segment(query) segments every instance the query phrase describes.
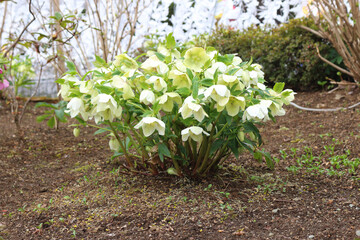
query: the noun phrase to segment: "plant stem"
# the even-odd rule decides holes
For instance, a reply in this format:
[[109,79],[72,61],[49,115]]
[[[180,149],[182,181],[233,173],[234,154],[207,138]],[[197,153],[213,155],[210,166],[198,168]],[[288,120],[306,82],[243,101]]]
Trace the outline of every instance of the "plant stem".
[[193,174],[195,174],[200,164],[202,159],[204,159],[204,157],[203,157],[206,152],[207,146],[208,146],[209,138],[210,137],[205,137],[205,139],[202,143],[199,150],[199,154],[197,159],[196,164],[193,169]]
[[175,158],[174,154],[173,153],[170,149],[170,146],[168,142],[166,142],[166,144],[169,150],[170,150],[170,154],[172,159],[172,161],[178,174],[180,175],[178,176],[182,176],[183,175],[180,168],[179,164]]
[[206,173],[211,170],[211,169],[213,166],[218,164],[222,157],[224,153],[227,149],[226,148],[229,141],[230,140],[227,140],[222,147],[218,152],[218,153],[216,157],[206,169],[205,172]]
[[120,137],[117,132],[113,126],[110,121],[106,121],[107,123],[110,127],[115,136],[118,141],[121,148],[125,156],[127,162],[131,169],[135,168],[134,167],[131,161],[130,157],[127,152],[126,148],[124,146]]

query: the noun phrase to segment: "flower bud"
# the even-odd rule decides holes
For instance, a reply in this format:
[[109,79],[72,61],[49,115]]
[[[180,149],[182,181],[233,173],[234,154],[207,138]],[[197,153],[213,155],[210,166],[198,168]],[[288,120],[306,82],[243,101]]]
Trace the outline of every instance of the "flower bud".
[[113,137],[112,137],[109,142],[109,146],[111,150],[116,151],[118,151],[120,147],[120,145],[117,139]]
[[245,139],[245,137],[244,132],[240,131],[238,134],[238,138],[241,139],[239,140],[243,142]]
[[252,131],[251,133],[250,131],[249,136],[252,141],[255,141],[256,139],[255,135]]
[[73,131],[74,136],[77,137],[79,136],[80,132],[79,128],[74,128]]

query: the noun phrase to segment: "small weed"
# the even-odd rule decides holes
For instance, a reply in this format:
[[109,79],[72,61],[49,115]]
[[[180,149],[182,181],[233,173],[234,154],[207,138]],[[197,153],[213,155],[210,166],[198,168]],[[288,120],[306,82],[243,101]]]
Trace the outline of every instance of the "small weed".
[[25,205],[17,210],[20,212],[25,212],[25,209],[27,205],[25,203]]
[[76,238],[76,230],[73,228],[70,229],[70,230],[72,234],[70,235],[74,238]]
[[319,134],[319,136],[322,140],[324,137],[330,137],[333,135],[330,133],[327,133],[323,134]]
[[353,176],[354,180],[359,170],[360,163],[360,159],[358,158],[349,159],[351,154],[350,150],[346,150],[343,154],[337,155],[335,153],[335,146],[342,143],[337,140],[333,138],[333,145],[328,145],[324,146],[324,150],[320,154],[316,155],[313,154],[313,149],[310,147],[304,147],[303,154],[299,155],[299,157],[297,153],[298,149],[291,149],[291,153],[289,155],[296,161],[296,165],[289,166],[287,170],[295,174],[297,174],[300,170],[304,170],[312,175],[321,175],[325,174],[329,176],[342,176],[347,173]]
[[204,191],[208,191],[212,188],[212,184],[209,184],[205,189],[204,187]]

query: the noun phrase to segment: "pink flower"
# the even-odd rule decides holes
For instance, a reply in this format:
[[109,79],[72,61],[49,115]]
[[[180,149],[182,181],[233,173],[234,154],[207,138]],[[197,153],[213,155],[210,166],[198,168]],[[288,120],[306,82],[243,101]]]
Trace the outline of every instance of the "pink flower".
[[9,87],[9,82],[5,79],[3,79],[3,82],[0,82],[0,90],[2,90],[8,87]]
[[2,75],[3,71],[0,67],[0,75],[1,73]]

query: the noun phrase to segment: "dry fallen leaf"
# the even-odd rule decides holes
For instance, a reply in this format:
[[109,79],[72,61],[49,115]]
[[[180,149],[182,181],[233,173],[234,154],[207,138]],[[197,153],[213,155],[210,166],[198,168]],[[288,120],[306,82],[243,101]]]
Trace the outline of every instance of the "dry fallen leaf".
[[240,231],[233,232],[232,235],[240,236],[245,234],[246,233],[242,230],[238,230]]

